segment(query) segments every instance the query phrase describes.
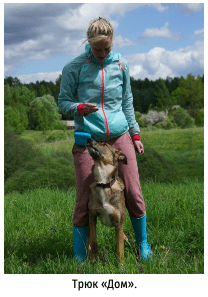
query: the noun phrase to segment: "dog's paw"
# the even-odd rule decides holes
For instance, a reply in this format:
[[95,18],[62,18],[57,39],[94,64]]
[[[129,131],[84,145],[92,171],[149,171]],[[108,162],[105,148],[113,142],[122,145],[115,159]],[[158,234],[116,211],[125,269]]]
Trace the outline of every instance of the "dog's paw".
[[90,261],[93,263],[97,261],[97,255],[90,255]]

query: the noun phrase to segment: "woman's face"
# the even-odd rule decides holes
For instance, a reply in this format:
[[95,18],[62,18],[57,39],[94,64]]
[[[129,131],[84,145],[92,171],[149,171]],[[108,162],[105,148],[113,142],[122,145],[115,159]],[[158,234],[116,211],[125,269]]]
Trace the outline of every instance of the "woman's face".
[[110,52],[111,51],[112,41],[109,37],[107,40],[103,41],[101,41],[95,42],[91,44],[91,48],[92,52],[96,59],[100,61],[100,62],[104,62],[105,58],[106,59]]

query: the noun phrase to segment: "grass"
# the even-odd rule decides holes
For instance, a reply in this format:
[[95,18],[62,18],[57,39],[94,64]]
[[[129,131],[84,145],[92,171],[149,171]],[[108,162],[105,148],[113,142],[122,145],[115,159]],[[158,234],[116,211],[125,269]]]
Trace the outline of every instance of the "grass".
[[149,146],[155,149],[166,158],[172,161],[176,164],[178,171],[178,180],[181,181],[185,178],[196,178],[202,180],[204,179],[204,127],[200,128],[178,129],[169,130],[155,129],[157,130],[149,131],[143,128],[141,135],[142,140],[145,147]]
[[[132,274],[204,274],[204,193],[203,170],[203,135],[204,131],[201,127],[196,129],[172,130],[159,130],[149,131],[143,130],[142,139],[145,147],[150,146],[154,148],[161,154],[173,161],[179,169],[178,180],[168,184],[150,182],[141,184],[147,211],[147,220],[148,240],[155,255],[148,262],[140,261],[135,252],[136,244],[129,216],[127,212],[124,223],[124,230],[129,242],[125,242],[125,265],[122,271],[118,264],[114,228],[105,227],[98,221],[97,229],[99,250],[99,260],[93,264],[89,262],[89,256],[83,264],[73,262],[72,220],[76,197],[76,189],[72,186],[66,193],[56,189],[35,189],[22,194],[15,192],[5,195],[5,274],[73,274],[77,273],[84,274],[118,274],[123,273]],[[46,140],[52,132],[42,132],[26,131],[21,137],[33,140],[35,147],[48,156],[52,155],[56,152],[70,152],[73,145],[72,136],[70,131],[68,141],[59,141],[47,144]],[[107,242],[106,238],[111,238]]]
[[[178,173],[177,181],[181,182],[185,179],[189,178],[193,179],[197,178],[203,181],[204,177],[204,128],[202,127],[182,129],[165,130],[152,127],[156,129],[141,128],[141,136],[144,148],[151,147],[166,158],[176,164]],[[71,153],[74,141],[73,140],[73,131],[67,131],[68,135],[68,140],[54,142],[52,143],[47,143],[46,140],[54,131],[25,131],[22,136],[22,138],[30,139],[41,152],[46,155],[49,156],[57,152],[64,152]]]
[[[5,197],[5,273],[14,274],[39,274],[72,274],[76,273],[97,274],[116,274],[124,272],[128,274],[148,273],[161,274],[178,274],[203,273],[203,187],[203,182],[187,181],[186,183],[169,185],[149,183],[142,185],[143,193],[146,202],[148,225],[148,237],[155,256],[150,261],[144,262],[139,261],[135,254],[136,245],[129,216],[127,212],[124,224],[124,230],[129,240],[125,244],[125,266],[122,272],[117,263],[117,253],[114,228],[105,227],[98,221],[97,229],[99,249],[99,259],[95,264],[91,264],[88,257],[84,264],[73,263],[73,256],[72,220],[76,194],[75,187],[64,193],[58,190],[41,189],[20,194],[16,193],[10,194]],[[101,258],[102,252],[108,262],[103,262]],[[111,238],[110,242],[105,240]]]

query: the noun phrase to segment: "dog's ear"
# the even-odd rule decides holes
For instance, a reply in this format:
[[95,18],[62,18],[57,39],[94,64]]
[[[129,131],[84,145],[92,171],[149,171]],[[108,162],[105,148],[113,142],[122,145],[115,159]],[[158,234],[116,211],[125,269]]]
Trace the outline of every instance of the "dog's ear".
[[125,155],[126,154],[121,153],[119,156],[119,162],[120,160],[123,164],[127,165],[127,159]]

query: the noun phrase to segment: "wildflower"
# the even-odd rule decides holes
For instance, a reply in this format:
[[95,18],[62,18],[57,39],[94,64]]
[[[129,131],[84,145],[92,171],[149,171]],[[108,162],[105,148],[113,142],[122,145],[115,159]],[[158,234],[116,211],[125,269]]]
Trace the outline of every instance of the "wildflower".
[[160,249],[165,250],[165,246],[164,245],[159,247],[162,248]]

